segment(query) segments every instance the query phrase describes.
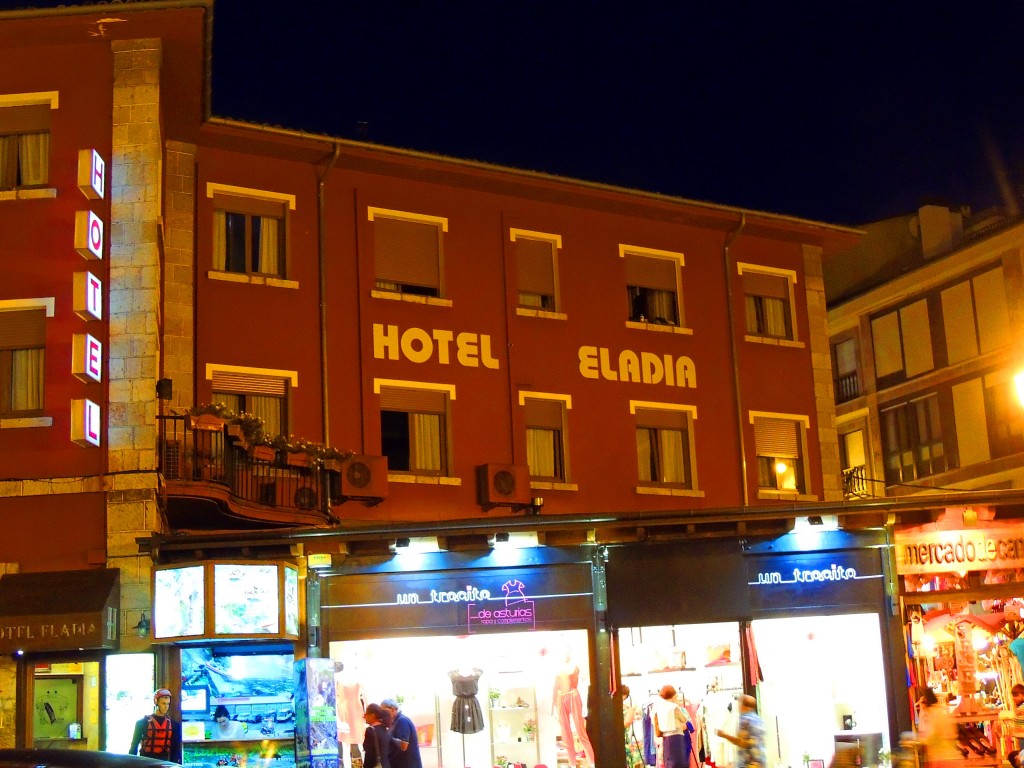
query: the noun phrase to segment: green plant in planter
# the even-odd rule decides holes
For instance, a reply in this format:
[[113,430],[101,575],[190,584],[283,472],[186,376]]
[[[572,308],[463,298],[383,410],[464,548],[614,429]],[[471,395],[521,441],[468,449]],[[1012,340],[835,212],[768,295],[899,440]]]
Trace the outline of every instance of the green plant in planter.
[[492,709],[498,705],[501,694],[501,690],[491,687],[488,691],[488,695]]

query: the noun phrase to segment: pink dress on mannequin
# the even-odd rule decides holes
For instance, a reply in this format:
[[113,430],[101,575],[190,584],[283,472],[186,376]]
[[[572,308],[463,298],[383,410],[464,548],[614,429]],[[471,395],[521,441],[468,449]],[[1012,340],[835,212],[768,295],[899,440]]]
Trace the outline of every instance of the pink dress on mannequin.
[[[582,700],[578,690],[579,668],[567,656],[563,667],[555,677],[553,708],[557,713],[562,733],[563,743],[567,751],[568,764],[573,768],[577,765],[577,759],[575,739],[579,739],[590,766],[594,766],[595,762],[593,749],[586,730],[582,707]],[[575,727],[575,738],[573,731]]]

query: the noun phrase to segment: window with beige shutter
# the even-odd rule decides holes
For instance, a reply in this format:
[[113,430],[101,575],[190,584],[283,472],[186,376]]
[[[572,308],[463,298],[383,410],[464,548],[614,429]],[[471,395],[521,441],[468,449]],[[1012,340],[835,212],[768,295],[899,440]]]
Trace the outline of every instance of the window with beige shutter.
[[229,409],[239,413],[247,413],[261,418],[264,423],[264,433],[269,436],[288,434],[287,409],[288,382],[285,378],[256,374],[214,370],[212,376],[213,402],[224,403]]
[[518,305],[523,308],[540,309],[554,312],[559,310],[556,283],[556,243],[551,240],[520,236],[514,240],[514,248],[518,282]]
[[636,420],[636,440],[638,467],[638,478],[641,485],[663,485],[688,489],[694,489],[691,450],[691,415],[687,411],[649,408],[637,408],[635,412]]
[[380,209],[370,209],[376,284],[377,290],[428,297],[442,297],[442,234],[444,227],[441,219],[411,214],[406,219],[398,212],[384,212]]
[[786,275],[759,271],[748,267],[742,271],[742,279],[745,302],[745,315],[746,331],[748,335],[777,339],[794,340],[795,323],[791,297],[791,281]]
[[0,417],[29,417],[42,415],[44,406],[45,346],[45,326],[46,312],[44,308],[0,311]]
[[447,476],[449,468],[448,397],[446,391],[386,386],[380,388],[381,453],[388,458],[388,471],[435,476]]
[[804,446],[803,424],[795,419],[779,418],[767,416],[756,416],[753,421],[756,453],[758,465],[758,488],[782,491],[805,492],[804,458],[803,454]]
[[565,439],[565,402],[557,399],[525,397],[523,401],[527,444],[527,461],[532,479],[542,481],[567,482]]
[[628,252],[624,254],[629,321],[681,327],[683,323],[682,305],[679,296],[679,262],[673,258],[664,258]]
[[46,187],[49,182],[49,168],[51,105],[47,103],[18,106],[0,106],[0,190]]

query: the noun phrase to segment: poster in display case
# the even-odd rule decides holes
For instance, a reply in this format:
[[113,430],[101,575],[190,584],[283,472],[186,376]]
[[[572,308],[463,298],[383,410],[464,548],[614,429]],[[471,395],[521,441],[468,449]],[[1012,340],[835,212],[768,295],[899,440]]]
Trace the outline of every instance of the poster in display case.
[[295,758],[297,768],[340,768],[339,752],[335,676],[335,663],[332,659],[318,658],[308,658],[294,662],[295,710]]
[[204,565],[158,569],[154,572],[153,609],[153,630],[155,638],[202,636],[205,632],[205,588]]
[[277,565],[225,564],[214,564],[214,631],[216,635],[276,634],[280,633],[279,573]]

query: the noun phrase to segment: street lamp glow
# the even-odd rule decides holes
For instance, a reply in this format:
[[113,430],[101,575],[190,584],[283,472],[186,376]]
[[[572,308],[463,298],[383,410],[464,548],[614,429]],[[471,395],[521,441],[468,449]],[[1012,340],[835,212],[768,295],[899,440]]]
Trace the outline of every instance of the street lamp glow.
[[1014,375],[1013,381],[1018,401],[1024,407],[1024,370],[1023,370]]

